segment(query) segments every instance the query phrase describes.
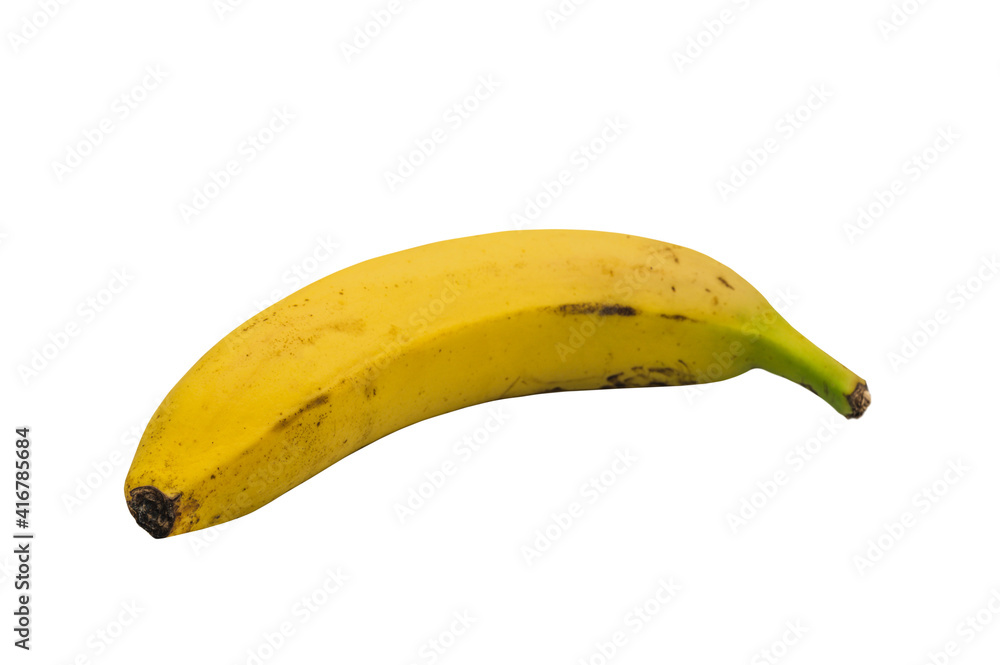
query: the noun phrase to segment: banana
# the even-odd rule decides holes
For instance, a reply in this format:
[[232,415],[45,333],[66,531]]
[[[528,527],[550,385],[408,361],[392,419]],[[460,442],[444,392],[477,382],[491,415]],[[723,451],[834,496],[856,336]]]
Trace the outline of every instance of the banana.
[[156,539],[202,529],[248,514],[360,448],[409,424],[471,405],[499,399],[555,391],[695,384],[720,381],[758,367],[804,385],[849,419],[859,417],[871,402],[866,382],[796,332],[751,285],[727,267],[693,250],[636,236],[580,230],[529,230],[501,232],[440,242],[372,259],[322,278],[254,316],[217,343],[176,384],[153,415],[141,439],[125,483],[126,504],[137,523]]

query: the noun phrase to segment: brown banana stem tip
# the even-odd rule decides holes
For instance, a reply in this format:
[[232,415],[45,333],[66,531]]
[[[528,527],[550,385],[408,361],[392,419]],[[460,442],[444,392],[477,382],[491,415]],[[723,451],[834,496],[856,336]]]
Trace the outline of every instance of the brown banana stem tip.
[[852,411],[846,418],[860,418],[865,412],[871,402],[871,395],[868,389],[866,382],[862,381],[857,384],[853,392],[847,396],[848,405],[851,407]]
[[152,486],[142,486],[130,490],[130,497],[127,502],[128,508],[138,525],[155,538],[163,538],[169,535],[176,517],[175,504],[180,495],[178,495],[172,499],[163,494],[160,490]]

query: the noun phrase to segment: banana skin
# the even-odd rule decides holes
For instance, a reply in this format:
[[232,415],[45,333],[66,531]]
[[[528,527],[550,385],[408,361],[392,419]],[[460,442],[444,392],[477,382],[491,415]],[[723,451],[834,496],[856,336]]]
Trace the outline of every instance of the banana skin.
[[156,539],[206,528],[250,513],[358,449],[390,433],[424,419],[482,402],[543,392],[694,384],[721,381],[758,367],[802,384],[847,418],[859,418],[871,402],[866,382],[796,332],[749,283],[723,264],[693,250],[637,236],[581,230],[528,230],[502,232],[439,242],[372,259],[322,278],[249,319],[210,349],[170,391],[147,424],[123,488],[129,509],[138,524]]

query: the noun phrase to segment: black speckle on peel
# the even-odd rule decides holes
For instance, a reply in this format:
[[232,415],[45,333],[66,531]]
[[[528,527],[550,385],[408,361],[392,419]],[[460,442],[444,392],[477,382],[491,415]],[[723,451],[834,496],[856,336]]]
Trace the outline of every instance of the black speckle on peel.
[[683,321],[688,321],[695,322],[697,321],[686,316],[678,314],[661,314],[660,316],[666,319],[670,320]]
[[589,303],[572,303],[558,306],[554,309],[561,314],[567,315],[596,314],[600,316],[634,316],[638,313],[636,309],[630,306],[617,304]]
[[727,288],[732,289],[730,290],[735,290],[734,287],[729,284],[722,276],[718,276],[717,279]]
[[154,486],[141,486],[131,490],[127,505],[130,512],[138,525],[148,532],[151,536],[158,539],[168,536],[176,519],[176,506],[181,494],[169,498]]

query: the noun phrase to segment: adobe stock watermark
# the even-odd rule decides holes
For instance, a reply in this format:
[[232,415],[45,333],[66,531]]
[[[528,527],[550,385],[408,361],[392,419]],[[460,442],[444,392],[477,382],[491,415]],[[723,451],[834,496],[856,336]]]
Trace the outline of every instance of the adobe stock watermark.
[[672,58],[679,73],[684,73],[685,68],[691,66],[708,51],[737,20],[744,13],[753,6],[752,0],[732,0],[727,5],[708,18],[702,21],[701,27],[687,37],[685,45],[672,51]]
[[511,226],[519,231],[537,222],[546,211],[570,188],[577,182],[577,178],[588,170],[609,150],[610,146],[618,142],[630,126],[618,115],[612,117],[607,117],[594,135],[580,144],[570,152],[566,165],[558,170],[551,178],[544,178],[534,192],[525,198],[523,206],[509,215]]
[[928,651],[922,665],[949,665],[955,661],[963,654],[965,649],[975,641],[1000,618],[1000,588],[994,588],[989,593],[989,598],[980,608],[962,618],[956,625],[954,630],[955,636],[936,648]]
[[[746,337],[746,343],[738,342],[731,344],[729,352],[715,353],[713,362],[703,370],[697,370],[692,377],[697,383],[683,386],[682,390],[689,404],[694,404],[704,395],[711,392],[717,385],[714,381],[725,374],[739,358],[749,350],[749,345],[754,343],[779,321],[778,317],[768,311],[754,316],[743,326],[741,331]],[[783,317],[793,310],[800,298],[790,287],[775,289],[767,299],[777,314]]]
[[6,553],[1,560],[0,558],[0,586],[6,587],[7,582],[15,578],[18,571],[18,563],[13,557]]
[[535,530],[529,541],[521,545],[520,551],[525,564],[530,567],[547,552],[579,522],[590,507],[597,503],[638,461],[637,457],[627,449],[616,451],[614,459],[608,467],[600,473],[587,479],[578,489],[579,499],[573,499],[562,509],[551,513],[545,525]]
[[414,0],[388,0],[384,6],[371,10],[367,19],[354,27],[350,38],[341,41],[339,47],[347,63],[351,63],[375,42],[389,26],[393,24],[406,7],[412,4]]
[[595,336],[600,328],[605,325],[609,316],[621,310],[621,306],[613,305],[604,305],[591,308],[582,308],[578,314],[583,314],[585,318],[581,323],[572,325],[567,330],[565,341],[556,342],[554,348],[561,362],[565,363],[591,339]]
[[[626,313],[629,307],[618,305],[583,306],[565,312],[584,317],[582,321],[568,326],[565,338],[554,343],[554,350],[560,361],[565,362],[581,349],[595,336],[611,315]],[[616,281],[612,292],[620,302],[626,302],[654,276],[676,260],[671,247],[650,251],[642,264],[624,272],[624,276]],[[675,368],[649,368],[654,373],[659,373],[664,385],[697,381],[706,382],[720,377],[747,349],[740,341],[729,346],[729,352],[715,353],[715,361],[704,370],[698,370],[692,374],[684,361],[685,372]],[[762,314],[756,316],[742,327],[750,343],[754,342],[779,319],[769,314]],[[781,309],[788,309],[798,298],[788,290],[779,290],[773,299]],[[691,402],[707,390],[707,386],[685,385],[685,390],[692,389],[686,395]],[[647,385],[651,376],[632,376],[631,371],[628,376],[618,379],[626,383],[635,380],[638,385]],[[624,372],[613,376],[620,377]]]
[[853,244],[892,209],[895,204],[909,192],[908,187],[918,182],[944,154],[948,152],[961,137],[950,124],[938,129],[934,138],[925,148],[909,157],[902,163],[899,176],[893,179],[884,189],[880,188],[875,190],[868,202],[863,204],[857,208],[855,220],[842,226],[848,241]]
[[880,534],[868,540],[865,549],[853,557],[852,561],[858,574],[864,576],[879,562],[910,532],[917,526],[921,518],[930,513],[972,470],[960,458],[948,462],[946,469],[939,478],[912,495],[910,503],[912,508],[905,510],[896,517],[884,523]]
[[247,649],[244,662],[248,665],[262,665],[272,659],[296,634],[299,628],[307,623],[339,594],[351,577],[338,566],[326,570],[321,582],[312,590],[298,598],[291,606],[284,620],[272,629],[261,632],[259,641],[256,645]]
[[750,665],[774,665],[787,657],[793,647],[799,644],[809,630],[800,620],[786,621],[782,634],[766,646],[754,653],[750,660]]
[[316,238],[311,248],[299,259],[293,263],[281,273],[280,278],[281,285],[274,288],[266,295],[260,298],[255,298],[249,311],[242,315],[236,323],[242,323],[317,279],[321,274],[321,268],[335,257],[341,248],[341,244],[333,238],[332,234],[324,234]]
[[246,4],[246,0],[213,0],[212,5],[213,10],[220,21],[224,20],[238,9]]
[[100,627],[88,635],[85,639],[83,649],[78,650],[72,658],[67,658],[65,662],[82,663],[89,663],[107,653],[113,646],[124,638],[127,632],[146,611],[137,601],[132,600],[120,602],[118,609],[113,611],[113,616]]
[[48,333],[44,342],[29,351],[29,360],[17,365],[16,371],[25,387],[36,378],[70,347],[74,340],[119,298],[132,283],[134,276],[125,268],[113,270],[105,286],[83,299],[75,308],[73,317],[61,327]]
[[401,325],[396,326],[394,337],[389,343],[383,342],[381,350],[371,361],[371,379],[391,364],[392,360],[397,357],[411,340],[430,329],[433,324],[441,319],[455,302],[460,298],[463,292],[455,282],[446,279],[440,286],[439,295],[428,300],[426,304],[413,310]]
[[481,425],[463,436],[453,444],[450,454],[412,485],[404,498],[394,504],[393,511],[400,524],[404,524],[410,519],[444,488],[449,481],[471,462],[473,458],[491,442],[496,434],[501,431],[511,418],[503,403],[487,406],[487,414]]
[[904,27],[916,16],[929,0],[904,0],[900,2],[893,3],[887,16],[879,18],[876,25],[884,41],[888,41]]
[[234,523],[230,521],[216,524],[209,528],[199,530],[192,532],[184,538],[188,541],[192,553],[195,557],[199,557],[218,541],[220,537],[232,527]]
[[13,52],[17,54],[31,41],[37,37],[55,18],[71,0],[36,0],[37,9],[21,17],[17,30],[8,31],[7,38]]
[[606,638],[595,642],[592,650],[586,655],[577,659],[577,665],[607,665],[617,658],[623,649],[628,646],[633,638],[640,633],[675,600],[681,588],[671,577],[659,579],[653,591],[644,599],[625,612],[621,621],[622,627],[616,629]]
[[[616,280],[612,291],[620,302],[628,302],[638,289],[642,289],[656,275],[662,275],[666,267],[678,260],[672,247],[668,245],[659,245],[647,252],[644,262],[624,272],[622,277]],[[570,313],[584,316],[584,320],[578,324],[571,325],[567,330],[567,335],[564,341],[556,342],[554,346],[555,353],[559,356],[560,361],[565,362],[588,342],[607,321],[607,316],[621,313],[621,307],[613,305],[582,307]]]
[[[243,481],[243,490],[230,497],[227,507],[230,509],[227,514],[245,514],[257,508],[253,504],[255,498],[273,488],[278,480],[285,481],[287,477],[286,470],[298,460],[293,454],[284,456],[273,456],[265,462],[261,462],[253,465]],[[236,528],[233,522],[228,521],[196,532],[186,537],[195,556],[199,556],[217,541],[221,535],[231,528]]]
[[799,475],[817,458],[845,427],[845,421],[840,415],[823,417],[816,431],[812,436],[792,447],[785,455],[781,464],[756,484],[754,489],[740,497],[737,507],[726,514],[726,521],[733,534],[737,534],[761,513],[795,477]]
[[100,490],[111,478],[117,469],[127,467],[135,453],[144,430],[141,425],[134,425],[119,435],[118,444],[108,453],[90,464],[90,468],[78,476],[72,488],[63,491],[60,496],[61,501],[68,515],[72,515]]
[[483,105],[495,95],[501,84],[492,74],[480,76],[472,90],[453,103],[443,112],[440,124],[413,141],[414,148],[403,152],[397,156],[395,169],[385,170],[383,176],[390,192],[394,192],[411,177],[457,132],[481,109]]
[[715,187],[723,202],[727,202],[739,191],[786,145],[814,118],[816,114],[828,104],[833,97],[833,92],[824,84],[812,85],[804,101],[783,114],[774,124],[773,129],[774,134],[766,139],[759,145],[745,149],[746,158],[731,167],[729,175],[716,181]]
[[184,223],[189,223],[208,209],[213,202],[230,186],[238,176],[245,172],[245,168],[272,145],[274,141],[290,127],[297,116],[285,106],[273,108],[270,116],[257,130],[247,135],[237,146],[236,154],[227,159],[219,169],[210,171],[200,185],[195,186],[190,200],[178,204],[178,211]]
[[157,64],[146,66],[138,81],[116,96],[110,104],[108,112],[92,125],[81,130],[81,137],[67,144],[60,159],[53,160],[51,164],[52,171],[57,181],[61,183],[87,161],[106,140],[149,98],[152,92],[158,89],[167,78],[168,74]]
[[1000,265],[995,254],[988,257],[982,257],[977,268],[968,276],[948,291],[945,297],[945,303],[935,309],[930,316],[920,319],[912,330],[901,337],[899,344],[895,349],[887,353],[887,359],[890,366],[896,372],[914,360],[946,326],[952,322],[955,316],[974,300],[985,287],[1000,271]]
[[479,620],[470,610],[460,610],[453,612],[446,626],[427,638],[416,650],[416,659],[409,661],[409,665],[428,664],[437,662],[462,639]]
[[589,0],[559,0],[545,10],[544,17],[551,31],[555,32],[564,24],[576,15],[577,11],[583,6],[587,4]]

